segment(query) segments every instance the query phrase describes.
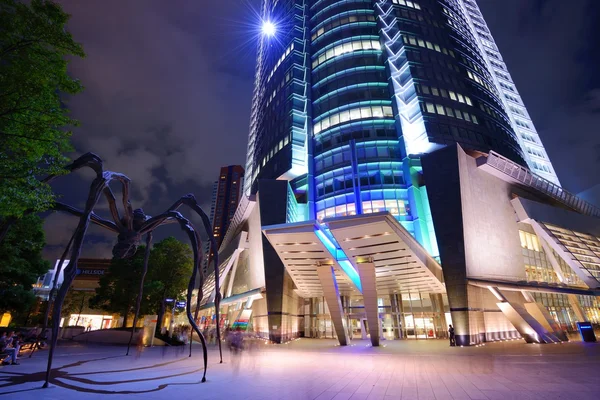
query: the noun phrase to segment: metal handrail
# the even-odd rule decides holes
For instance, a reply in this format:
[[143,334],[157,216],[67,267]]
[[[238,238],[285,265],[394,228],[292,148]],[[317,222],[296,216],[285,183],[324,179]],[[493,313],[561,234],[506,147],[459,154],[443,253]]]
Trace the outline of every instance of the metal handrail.
[[600,209],[569,192],[565,190],[561,187],[533,173],[526,168],[491,150],[487,158],[486,164],[494,168],[527,186],[531,187],[543,193],[576,211],[583,214],[600,218]]

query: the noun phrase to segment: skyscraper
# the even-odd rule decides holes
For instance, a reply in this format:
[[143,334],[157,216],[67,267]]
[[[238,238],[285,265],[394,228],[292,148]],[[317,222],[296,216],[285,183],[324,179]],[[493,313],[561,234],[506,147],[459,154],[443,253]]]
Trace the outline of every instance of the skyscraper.
[[427,209],[426,192],[419,189],[420,155],[457,142],[466,149],[487,152],[494,150],[554,183],[558,180],[538,135],[475,2],[470,0],[386,0],[358,0],[272,1],[263,2],[265,19],[273,23],[276,30],[273,36],[263,36],[260,43],[248,149],[246,194],[256,192],[258,179],[288,179],[302,203],[306,203],[305,218],[322,218],[388,210],[432,252],[436,252]]
[[[220,168],[219,180],[214,182],[211,203],[210,218],[213,230],[213,235],[217,243],[217,247],[220,246],[241,198],[243,189],[244,170],[242,166],[238,165],[231,165]],[[209,252],[209,242],[205,242],[205,252],[204,269],[206,270],[212,256]]]
[[[599,210],[561,188],[539,137],[474,0],[264,0],[263,5],[264,31],[259,44],[249,135],[244,196],[221,245],[222,324],[244,325],[279,343],[298,336],[337,337],[342,346],[354,338],[368,338],[375,347],[381,339],[445,337],[448,323],[455,325],[457,343],[463,346],[512,337],[540,343],[565,341],[563,325],[574,328],[577,321],[600,320],[600,316],[584,304],[597,304],[600,274],[600,251]],[[207,280],[204,291],[208,310],[215,295],[214,280]],[[583,255],[576,241],[585,242],[590,251]],[[545,306],[560,307],[562,317]]]

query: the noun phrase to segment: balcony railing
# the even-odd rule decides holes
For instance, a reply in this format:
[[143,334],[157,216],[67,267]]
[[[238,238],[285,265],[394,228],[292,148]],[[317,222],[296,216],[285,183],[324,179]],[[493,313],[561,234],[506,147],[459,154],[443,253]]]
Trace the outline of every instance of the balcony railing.
[[490,152],[487,158],[486,164],[509,176],[524,185],[535,189],[560,202],[579,213],[600,218],[600,209],[549,181],[534,174],[529,170],[514,162],[490,150]]

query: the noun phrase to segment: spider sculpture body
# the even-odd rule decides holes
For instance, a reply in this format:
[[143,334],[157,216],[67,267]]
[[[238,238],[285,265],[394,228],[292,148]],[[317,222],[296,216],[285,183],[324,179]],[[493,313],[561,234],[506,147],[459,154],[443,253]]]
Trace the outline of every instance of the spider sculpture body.
[[[195,288],[197,277],[200,276],[199,290],[196,306],[196,318],[198,312],[202,291],[203,277],[200,264],[202,257],[202,248],[200,235],[189,220],[177,210],[183,205],[188,206],[199,215],[211,243],[211,250],[214,255],[215,275],[215,305],[216,321],[219,321],[219,305],[220,301],[218,264],[218,251],[208,216],[201,208],[192,194],[185,195],[178,200],[164,213],[153,217],[146,215],[142,209],[133,210],[129,198],[130,180],[125,175],[109,171],[104,171],[101,158],[92,153],[87,153],[76,160],[66,168],[71,172],[86,167],[92,168],[97,175],[91,184],[84,210],[80,210],[60,202],[55,203],[55,210],[67,212],[80,218],[79,223],[63,255],[58,268],[62,266],[66,257],[70,253],[69,262],[64,271],[64,280],[56,295],[53,310],[51,343],[44,387],[48,387],[52,366],[52,362],[57,340],[62,304],[75,275],[83,241],[90,222],[107,229],[117,234],[118,240],[113,249],[113,256],[119,258],[128,258],[134,255],[143,237],[146,236],[146,247],[143,270],[136,305],[136,310],[129,345],[134,332],[139,312],[142,295],[143,283],[146,273],[153,231],[164,224],[178,223],[191,242],[194,259],[194,267],[188,286],[186,311],[190,324],[199,337],[203,348],[204,371],[202,381],[206,381],[207,355],[206,342],[191,312],[192,293]],[[106,197],[112,217],[112,221],[100,217],[93,212],[102,194]],[[115,197],[109,185],[114,181],[120,182],[122,188],[123,216],[119,215]],[[217,337],[222,363],[222,357],[219,325],[217,322]],[[50,295],[50,300],[57,286],[58,271]],[[50,176],[43,181],[50,182],[57,176]]]

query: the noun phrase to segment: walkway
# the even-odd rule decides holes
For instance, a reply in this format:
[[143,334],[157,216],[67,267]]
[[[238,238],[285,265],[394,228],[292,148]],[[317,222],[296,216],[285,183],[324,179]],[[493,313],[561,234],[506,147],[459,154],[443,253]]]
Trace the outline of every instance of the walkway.
[[338,347],[333,340],[302,339],[286,345],[268,346],[233,357],[226,351],[224,364],[218,364],[217,353],[211,349],[209,356],[208,382],[201,384],[201,350],[195,345],[192,359],[175,348],[148,348],[139,356],[125,357],[123,347],[68,345],[59,348],[55,362],[56,369],[52,389],[41,389],[47,352],[36,353],[32,359],[24,358],[19,366],[0,367],[0,400],[7,398],[23,400],[56,399],[188,399],[307,400],[412,399],[493,399],[505,400],[518,399],[597,399],[600,392],[600,382],[597,378],[600,367],[600,344],[587,344],[576,342],[558,345],[527,345],[520,341],[489,344],[482,347],[450,348],[445,341],[384,341],[385,347],[371,348],[366,341],[354,341],[354,346]]

